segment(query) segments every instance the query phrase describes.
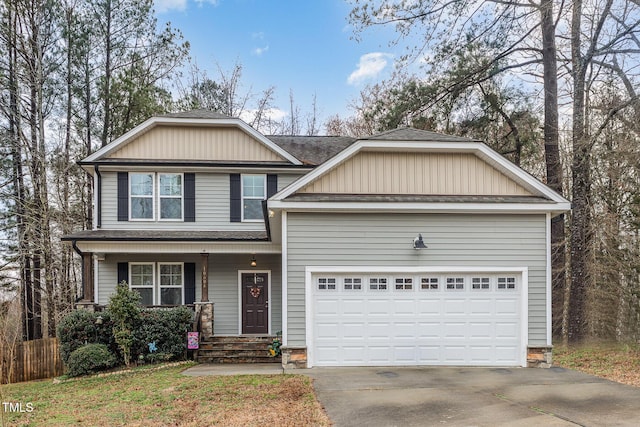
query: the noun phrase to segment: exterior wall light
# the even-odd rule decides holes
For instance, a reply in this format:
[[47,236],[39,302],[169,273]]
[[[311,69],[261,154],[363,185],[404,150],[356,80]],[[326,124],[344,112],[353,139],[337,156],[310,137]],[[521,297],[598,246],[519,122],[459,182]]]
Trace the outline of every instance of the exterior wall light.
[[416,250],[424,249],[427,248],[423,240],[423,238],[421,234],[417,234],[419,235],[417,237],[413,239],[413,248]]

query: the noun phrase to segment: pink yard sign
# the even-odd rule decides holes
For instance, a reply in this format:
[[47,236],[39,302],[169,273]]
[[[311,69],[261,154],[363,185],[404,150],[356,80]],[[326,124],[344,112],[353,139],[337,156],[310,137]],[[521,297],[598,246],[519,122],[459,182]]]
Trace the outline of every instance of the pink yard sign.
[[192,350],[199,349],[199,332],[188,332],[187,341],[187,346],[189,350]]

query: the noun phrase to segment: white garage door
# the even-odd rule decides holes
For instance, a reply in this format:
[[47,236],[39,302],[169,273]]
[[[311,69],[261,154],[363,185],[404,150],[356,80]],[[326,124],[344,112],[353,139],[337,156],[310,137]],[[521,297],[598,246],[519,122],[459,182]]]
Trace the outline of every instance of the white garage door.
[[521,366],[524,362],[524,346],[522,340],[522,275],[518,273],[444,273],[405,273],[381,274],[345,273],[316,273],[311,275],[312,305],[310,361],[316,366],[368,366],[423,365],[508,366]]

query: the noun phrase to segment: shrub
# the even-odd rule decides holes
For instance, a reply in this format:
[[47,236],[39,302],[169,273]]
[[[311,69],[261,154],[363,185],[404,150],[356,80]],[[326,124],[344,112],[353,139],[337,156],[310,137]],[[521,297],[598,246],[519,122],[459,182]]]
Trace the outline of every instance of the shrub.
[[[189,309],[185,307],[178,307],[165,310],[151,309],[142,311],[141,316],[141,324],[134,332],[134,353],[138,358],[141,354],[145,360],[152,362],[176,359],[183,357],[186,349],[186,333],[191,327],[193,312]],[[150,343],[155,343],[155,351],[150,351],[149,346]]]
[[117,363],[117,359],[113,353],[109,351],[106,345],[102,344],[87,344],[71,352],[68,361],[67,367],[68,369],[67,374],[72,377],[85,375],[114,367]]
[[[74,310],[64,317],[59,323],[57,329],[57,335],[60,342],[60,350],[62,359],[66,366],[72,352],[84,345],[91,343],[105,344],[113,354],[117,354],[117,348],[112,332],[113,325],[110,314],[106,312],[95,313],[84,310]],[[102,325],[95,324],[99,316],[102,318]]]
[[140,322],[141,317],[140,315],[142,308],[140,301],[140,294],[130,289],[125,281],[117,285],[115,294],[111,296],[108,306],[108,310],[113,320],[113,336],[121,351],[122,356],[126,365],[130,365],[133,342],[133,332]]

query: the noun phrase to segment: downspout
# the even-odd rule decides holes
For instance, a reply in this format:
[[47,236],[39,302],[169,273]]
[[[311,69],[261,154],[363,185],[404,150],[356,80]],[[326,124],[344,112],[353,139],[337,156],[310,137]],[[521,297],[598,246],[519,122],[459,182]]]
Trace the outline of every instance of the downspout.
[[99,170],[99,167],[96,163],[94,166],[94,170],[97,177],[96,190],[96,211],[97,209],[96,222],[97,220],[96,228],[101,228],[101,211],[102,189],[102,184],[101,186],[102,181],[101,174]]
[[81,270],[81,292],[82,292],[80,296],[76,298],[76,302],[81,301],[79,300],[84,300],[85,294],[84,296],[85,282],[86,278],[85,277],[85,271],[84,264],[85,260],[84,258],[84,254],[79,248],[77,245],[77,240],[72,240],[72,246],[74,250],[81,258],[82,267]]

